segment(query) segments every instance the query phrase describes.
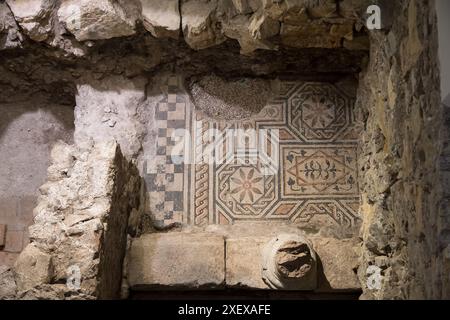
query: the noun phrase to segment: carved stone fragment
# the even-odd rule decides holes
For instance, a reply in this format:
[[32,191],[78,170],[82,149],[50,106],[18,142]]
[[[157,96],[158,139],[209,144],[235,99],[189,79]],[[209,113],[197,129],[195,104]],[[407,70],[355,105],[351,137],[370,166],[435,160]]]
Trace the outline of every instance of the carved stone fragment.
[[317,286],[317,260],[316,255],[309,241],[301,235],[291,234],[281,234],[267,243],[263,250],[262,272],[262,276],[267,285],[273,289],[294,290],[314,290]]

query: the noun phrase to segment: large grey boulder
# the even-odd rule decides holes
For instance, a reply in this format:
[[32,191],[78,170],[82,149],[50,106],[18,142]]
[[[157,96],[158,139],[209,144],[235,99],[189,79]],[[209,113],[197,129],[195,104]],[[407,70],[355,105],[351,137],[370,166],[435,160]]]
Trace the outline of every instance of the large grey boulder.
[[15,282],[13,270],[10,268],[6,266],[0,266],[0,300],[14,299],[16,295],[17,291],[17,287]]
[[65,28],[75,36],[78,41],[107,39],[132,35],[136,32],[135,29],[136,22],[140,17],[140,7],[137,0],[121,0],[117,1],[105,0],[92,1],[88,0],[66,0],[61,5],[57,13],[60,21],[64,24]]
[[189,46],[196,50],[204,49],[224,42],[226,39],[222,32],[218,17],[216,16],[217,11],[218,1],[216,0],[207,1],[185,0],[181,0],[182,28],[185,40]]
[[309,47],[332,48],[342,47],[343,40],[352,41],[353,37],[353,28],[358,20],[358,14],[361,10],[360,5],[349,0],[343,2],[342,11],[336,0],[278,0],[274,1],[240,0],[227,1],[223,0],[182,0],[181,6],[182,26],[186,42],[195,50],[207,48],[221,43],[228,38],[237,40],[241,47],[241,53],[247,55],[259,49],[276,50],[280,39],[283,46],[302,48]]

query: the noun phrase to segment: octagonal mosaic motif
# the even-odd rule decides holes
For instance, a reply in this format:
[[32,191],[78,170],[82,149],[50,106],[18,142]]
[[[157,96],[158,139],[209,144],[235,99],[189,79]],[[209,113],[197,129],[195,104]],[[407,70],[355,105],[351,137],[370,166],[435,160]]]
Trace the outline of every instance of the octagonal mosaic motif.
[[219,169],[216,177],[219,182],[217,190],[217,196],[218,204],[224,212],[226,212],[231,218],[244,219],[260,217],[264,216],[265,209],[273,203],[277,198],[276,196],[278,183],[275,181],[276,175],[263,175],[257,166],[244,166],[238,164],[234,165],[226,165]]
[[339,92],[337,88],[330,84],[312,83],[307,83],[296,88],[291,94],[288,99],[288,124],[300,139],[306,142],[330,142],[339,138],[340,133],[350,125],[351,100],[343,94]]

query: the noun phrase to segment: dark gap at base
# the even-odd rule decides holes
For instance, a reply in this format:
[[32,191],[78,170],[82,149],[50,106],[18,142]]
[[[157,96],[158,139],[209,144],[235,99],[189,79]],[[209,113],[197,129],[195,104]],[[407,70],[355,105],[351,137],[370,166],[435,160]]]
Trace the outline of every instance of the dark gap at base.
[[129,300],[358,300],[362,292],[347,292],[325,293],[303,292],[281,291],[245,290],[214,290],[204,291],[206,290],[194,291],[172,290],[170,291],[164,290],[162,291],[131,291],[130,293]]

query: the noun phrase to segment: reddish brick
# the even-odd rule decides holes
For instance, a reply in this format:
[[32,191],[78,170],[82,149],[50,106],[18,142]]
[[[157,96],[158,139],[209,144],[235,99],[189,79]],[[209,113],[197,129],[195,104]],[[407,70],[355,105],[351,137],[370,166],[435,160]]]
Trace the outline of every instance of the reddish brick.
[[34,196],[22,196],[18,202],[18,211],[17,213],[20,218],[20,220],[24,225],[29,226],[33,223],[33,211],[36,206],[37,202],[37,198]]
[[8,224],[7,226],[7,230],[10,231],[26,231],[28,227],[24,226],[25,225],[18,223],[20,224]]
[[5,245],[6,235],[7,227],[6,225],[0,224],[0,249],[3,249]]
[[19,253],[22,251],[23,245],[23,236],[24,232],[22,231],[16,231],[10,230],[9,225],[8,228],[6,235],[6,239],[4,249],[5,252],[14,253]]
[[16,260],[19,255],[19,253],[12,253],[0,251],[0,265],[5,265],[9,267],[12,267],[14,264]]
[[0,198],[0,223],[9,225],[10,224],[15,224],[17,223],[19,218],[17,215],[17,199],[15,198]]

